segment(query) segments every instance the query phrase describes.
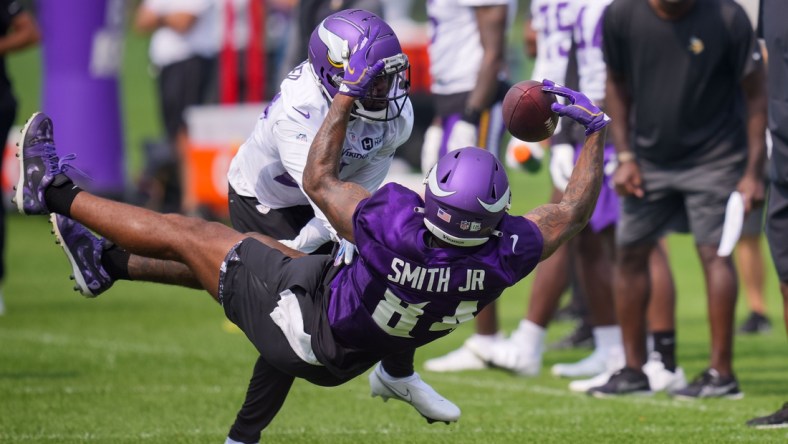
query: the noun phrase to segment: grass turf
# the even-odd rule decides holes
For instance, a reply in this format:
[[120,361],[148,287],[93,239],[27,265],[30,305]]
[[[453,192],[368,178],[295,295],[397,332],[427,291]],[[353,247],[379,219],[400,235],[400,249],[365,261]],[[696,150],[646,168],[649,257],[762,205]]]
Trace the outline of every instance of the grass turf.
[[[121,282],[97,300],[86,300],[69,289],[69,268],[44,219],[11,215],[8,222],[8,276],[4,286],[8,313],[0,318],[0,442],[222,443],[242,399],[256,354],[243,335],[225,322],[220,308],[204,293],[153,284]],[[428,424],[405,403],[370,398],[365,376],[332,390],[296,382],[284,407],[264,436],[264,443],[351,443],[375,441],[382,443],[423,443],[624,442],[628,443],[787,442],[788,430],[756,431],[743,426],[751,416],[769,413],[788,400],[788,355],[784,330],[778,315],[781,304],[773,269],[768,261],[768,303],[775,328],[769,335],[736,338],[736,367],[745,398],[739,401],[717,400],[679,403],[660,393],[654,397],[599,400],[567,392],[567,381],[549,376],[549,365],[583,358],[587,350],[551,351],[546,354],[543,375],[536,378],[517,378],[500,371],[478,371],[444,375],[421,371],[425,379],[464,410],[461,420],[455,425]],[[691,378],[707,365],[708,335],[702,274],[689,237],[676,235],[670,239],[671,261],[678,285],[678,359]],[[123,86],[128,168],[133,174],[140,166],[139,142],[158,133],[151,79],[145,75],[144,40],[132,36],[127,43]],[[12,56],[9,62],[21,101],[18,121],[23,122],[38,105],[37,50]],[[549,186],[545,170],[538,175],[512,174],[516,215],[547,200]],[[522,316],[531,287],[530,277],[503,295],[499,309],[502,327],[509,332]],[[458,347],[473,329],[466,324],[449,336],[418,351],[417,364]],[[572,329],[569,323],[556,323],[548,332],[553,341]],[[739,305],[737,323],[747,316],[743,301]]]

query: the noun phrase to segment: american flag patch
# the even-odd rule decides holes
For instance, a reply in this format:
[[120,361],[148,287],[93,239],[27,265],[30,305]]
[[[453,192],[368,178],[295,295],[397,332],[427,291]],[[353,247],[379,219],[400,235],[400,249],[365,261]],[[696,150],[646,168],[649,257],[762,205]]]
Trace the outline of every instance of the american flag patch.
[[444,221],[448,223],[452,222],[451,221],[451,215],[447,212],[440,208],[439,207],[437,214],[438,217]]

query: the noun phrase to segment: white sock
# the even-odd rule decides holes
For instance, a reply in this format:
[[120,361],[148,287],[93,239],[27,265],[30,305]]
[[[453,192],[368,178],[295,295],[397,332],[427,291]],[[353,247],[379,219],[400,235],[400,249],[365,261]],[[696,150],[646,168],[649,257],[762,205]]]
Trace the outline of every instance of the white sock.
[[491,345],[495,342],[503,339],[503,334],[499,331],[494,334],[483,334],[475,333],[467,340],[472,340],[472,341],[481,343],[485,345]]
[[608,325],[604,326],[594,327],[592,330],[595,341],[595,347],[602,351],[607,351],[613,348],[623,346],[621,328],[617,325]]
[[521,345],[523,349],[535,355],[540,355],[544,349],[544,345],[546,336],[546,329],[527,319],[524,319],[519,322],[518,328],[512,333],[512,337],[517,341],[521,341]]

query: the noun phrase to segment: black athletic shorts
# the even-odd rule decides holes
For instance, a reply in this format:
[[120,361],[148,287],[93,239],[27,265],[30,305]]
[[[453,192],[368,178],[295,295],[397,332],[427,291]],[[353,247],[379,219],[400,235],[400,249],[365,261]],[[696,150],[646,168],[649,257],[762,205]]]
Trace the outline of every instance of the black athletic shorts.
[[771,182],[768,194],[766,225],[766,234],[769,244],[771,253],[777,272],[779,278],[782,283],[788,283],[788,184],[783,184]]
[[[229,214],[233,228],[243,233],[255,232],[266,235],[278,240],[290,240],[296,238],[301,230],[314,216],[314,210],[309,204],[278,209],[271,209],[261,206],[255,197],[241,196],[229,185],[228,198]],[[328,242],[313,252],[317,254],[330,254],[333,248],[333,242]]]
[[[331,263],[330,255],[312,255],[292,259],[252,238],[248,238],[236,245],[227,256],[220,280],[220,299],[228,319],[237,325],[257,349],[263,359],[281,372],[307,380],[317,385],[332,386],[347,382],[346,378],[339,378],[317,362],[309,363],[299,356],[281,327],[274,320],[272,315],[284,298],[295,298],[290,301],[297,301],[296,315],[309,331],[323,306],[323,282]],[[303,325],[299,333],[306,335]],[[307,339],[306,348],[312,349]]]

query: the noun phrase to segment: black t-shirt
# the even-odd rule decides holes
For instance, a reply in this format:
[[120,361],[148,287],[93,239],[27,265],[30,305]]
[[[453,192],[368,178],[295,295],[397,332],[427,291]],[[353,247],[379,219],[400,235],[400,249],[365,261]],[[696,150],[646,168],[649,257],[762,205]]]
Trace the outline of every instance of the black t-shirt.
[[772,138],[772,152],[769,164],[769,175],[771,180],[784,184],[788,183],[788,2],[784,0],[761,0],[759,23],[759,35],[764,38],[769,56],[769,63],[767,64],[769,121],[768,125]]
[[[0,0],[0,36],[5,36],[10,28],[13,18],[22,11],[22,5],[16,0]],[[11,86],[6,71],[4,55],[0,55],[0,93],[10,91]]]
[[740,81],[758,67],[762,59],[752,26],[743,8],[732,0],[698,0],[685,16],[674,21],[659,18],[646,0],[614,0],[606,10],[603,28],[603,49],[609,69],[623,77],[632,100],[630,146],[639,156],[661,166],[686,166],[711,162],[742,162],[747,156],[746,126],[746,109]]

